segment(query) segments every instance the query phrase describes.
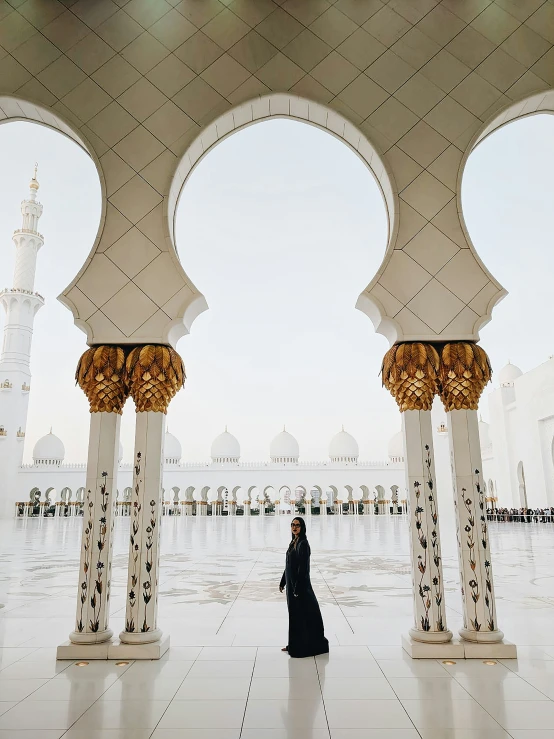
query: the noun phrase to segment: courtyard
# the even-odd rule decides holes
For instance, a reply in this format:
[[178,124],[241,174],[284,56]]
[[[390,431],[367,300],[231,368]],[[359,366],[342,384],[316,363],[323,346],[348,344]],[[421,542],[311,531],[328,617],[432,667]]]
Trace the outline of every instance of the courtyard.
[[[3,543],[0,624],[0,739],[299,739],[550,739],[554,731],[554,557],[551,524],[494,523],[490,525],[499,626],[518,647],[518,660],[450,660],[411,660],[399,645],[401,637],[413,623],[407,519],[403,516],[343,516],[308,520],[308,534],[312,548],[312,581],[320,603],[331,648],[328,656],[293,661],[279,651],[286,642],[287,616],[285,599],[278,590],[289,533],[289,517],[162,517],[159,611],[159,627],[171,637],[171,648],[161,660],[136,662],[90,661],[86,664],[55,660],[56,649],[74,627],[75,595],[82,518],[9,520],[0,522]],[[124,625],[129,518],[116,520],[111,600],[111,624],[116,634]],[[454,523],[447,514],[442,522],[448,627],[456,633],[462,624]]]

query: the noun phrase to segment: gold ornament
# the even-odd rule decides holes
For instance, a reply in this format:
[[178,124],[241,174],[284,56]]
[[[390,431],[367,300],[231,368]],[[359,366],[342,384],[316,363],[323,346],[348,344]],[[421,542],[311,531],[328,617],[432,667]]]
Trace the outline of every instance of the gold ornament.
[[457,410],[477,410],[479,399],[485,386],[491,379],[492,371],[487,354],[481,347],[472,342],[452,342],[444,345],[441,352],[441,358],[439,371],[440,389],[440,396],[446,411]]
[[146,345],[133,348],[126,359],[126,369],[130,393],[134,400],[137,412],[153,411],[167,413],[168,404],[184,383],[185,373],[182,360],[175,350],[170,347],[161,345]]
[[121,347],[105,345],[89,348],[81,357],[78,364],[75,378],[77,383],[85,393],[90,403],[90,412],[113,412],[121,414],[128,395],[127,385],[125,379],[125,353]]
[[438,392],[438,378],[439,356],[434,346],[428,343],[415,342],[394,345],[386,354],[383,360],[381,371],[383,385],[389,390],[395,399],[401,412],[409,410],[431,410],[434,395]]

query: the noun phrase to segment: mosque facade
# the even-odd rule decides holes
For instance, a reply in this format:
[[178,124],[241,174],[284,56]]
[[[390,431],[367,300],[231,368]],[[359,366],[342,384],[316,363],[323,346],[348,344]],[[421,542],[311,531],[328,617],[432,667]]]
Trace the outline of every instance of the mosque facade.
[[[165,432],[163,505],[181,513],[201,515],[222,510],[244,513],[268,505],[284,511],[294,509],[295,501],[310,501],[313,508],[342,509],[341,504],[364,504],[367,512],[370,505],[377,505],[379,512],[388,512],[394,502],[396,513],[406,501],[403,443],[400,431],[390,440],[387,461],[359,461],[359,449],[355,438],[344,430],[337,433],[330,442],[328,459],[321,462],[301,462],[299,443],[292,434],[284,429],[271,441],[268,461],[256,462],[241,462],[240,443],[227,429],[212,442],[210,463],[183,462],[181,444],[173,434]],[[33,452],[33,464],[20,466],[17,478],[17,502],[39,501],[46,505],[57,505],[67,513],[73,504],[83,503],[86,480],[86,464],[64,464],[65,449],[62,441],[51,432],[36,442]],[[116,498],[121,510],[125,511],[132,492],[133,465],[122,461],[123,450],[120,445]],[[16,504],[16,513],[23,513]]]

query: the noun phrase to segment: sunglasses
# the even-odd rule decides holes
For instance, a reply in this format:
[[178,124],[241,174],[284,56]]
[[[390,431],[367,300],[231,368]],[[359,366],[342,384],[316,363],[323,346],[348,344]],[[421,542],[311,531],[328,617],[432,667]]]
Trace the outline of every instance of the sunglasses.
[[292,523],[291,526],[291,528],[301,528],[301,525],[299,524]]

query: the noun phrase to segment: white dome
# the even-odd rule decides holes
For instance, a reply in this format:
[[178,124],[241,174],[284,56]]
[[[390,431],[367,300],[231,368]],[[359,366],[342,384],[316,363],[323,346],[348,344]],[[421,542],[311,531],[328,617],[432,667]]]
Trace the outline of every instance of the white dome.
[[179,464],[182,454],[182,448],[180,443],[176,437],[167,431],[166,430],[164,445],[164,456],[166,464]]
[[35,464],[45,464],[59,466],[65,457],[65,448],[61,440],[51,432],[44,436],[37,441],[33,450],[33,460]]
[[213,461],[221,463],[228,462],[237,462],[240,457],[240,445],[237,439],[232,434],[228,432],[227,429],[213,441],[211,449],[211,456]]
[[491,445],[490,432],[490,428],[489,424],[480,419],[479,424],[479,431],[480,445],[481,449],[485,449]]
[[338,461],[353,462],[357,460],[359,455],[359,447],[356,439],[343,428],[341,432],[337,433],[330,442],[329,451],[329,456],[332,461]]
[[388,446],[388,455],[391,460],[396,461],[404,461],[404,444],[403,433],[400,431],[393,436],[390,440]]
[[284,430],[273,439],[270,445],[270,457],[273,462],[297,462],[299,458],[299,445],[296,439],[284,429]]
[[520,368],[508,362],[508,363],[499,373],[499,382],[501,387],[508,387],[513,386],[515,380],[524,375]]

